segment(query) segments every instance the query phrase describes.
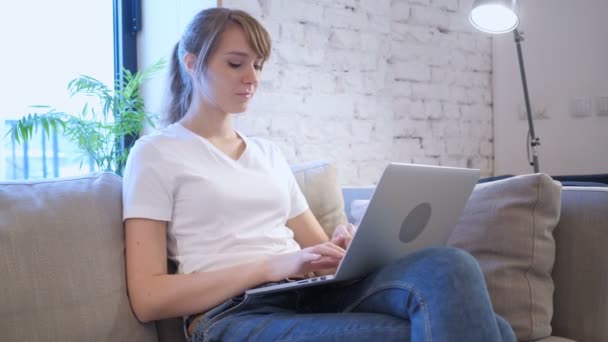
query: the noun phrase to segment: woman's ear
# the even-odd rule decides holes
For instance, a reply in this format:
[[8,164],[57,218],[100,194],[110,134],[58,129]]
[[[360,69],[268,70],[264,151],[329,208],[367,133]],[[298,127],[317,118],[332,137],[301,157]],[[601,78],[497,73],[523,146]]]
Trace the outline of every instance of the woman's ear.
[[190,75],[194,75],[197,62],[197,56],[191,53],[187,52],[184,56],[184,64],[186,68],[186,70]]

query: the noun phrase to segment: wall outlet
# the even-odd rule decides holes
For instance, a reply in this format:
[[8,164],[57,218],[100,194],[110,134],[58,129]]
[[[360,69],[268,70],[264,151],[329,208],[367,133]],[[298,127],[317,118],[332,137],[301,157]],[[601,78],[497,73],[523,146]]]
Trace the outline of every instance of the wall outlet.
[[608,116],[608,96],[596,96],[595,99],[595,111],[597,116]]
[[592,116],[592,98],[588,97],[583,98],[572,99],[570,102],[570,113],[571,117],[576,118],[584,118]]

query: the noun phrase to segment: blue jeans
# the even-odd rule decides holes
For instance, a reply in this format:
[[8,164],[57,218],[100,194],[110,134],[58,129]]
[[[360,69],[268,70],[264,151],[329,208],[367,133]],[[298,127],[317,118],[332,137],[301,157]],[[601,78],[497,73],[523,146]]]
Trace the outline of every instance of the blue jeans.
[[482,274],[477,262],[470,254],[455,248],[441,247],[427,249],[414,253],[378,270],[361,280],[350,284],[333,284],[263,295],[235,297],[212,309],[199,321],[189,341],[375,341],[465,341],[469,342],[516,341],[513,331],[506,321],[494,313]]

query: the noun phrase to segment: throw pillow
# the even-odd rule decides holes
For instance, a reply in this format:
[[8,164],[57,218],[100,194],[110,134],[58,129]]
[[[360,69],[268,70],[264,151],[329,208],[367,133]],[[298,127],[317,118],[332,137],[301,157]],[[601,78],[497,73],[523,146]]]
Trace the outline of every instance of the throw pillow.
[[336,170],[334,166],[323,161],[300,164],[295,164],[291,166],[297,182],[307,201],[310,209],[330,238],[333,234],[335,228],[338,224],[347,222],[344,210],[344,203],[342,193],[337,180]]
[[550,336],[553,311],[553,295],[554,287],[551,274],[555,258],[555,243],[552,233],[559,220],[561,200],[561,185],[546,174],[530,174],[476,185],[448,242],[452,246],[461,248],[472,254],[479,262],[484,273],[489,291],[495,311],[510,323],[520,341],[530,341]]

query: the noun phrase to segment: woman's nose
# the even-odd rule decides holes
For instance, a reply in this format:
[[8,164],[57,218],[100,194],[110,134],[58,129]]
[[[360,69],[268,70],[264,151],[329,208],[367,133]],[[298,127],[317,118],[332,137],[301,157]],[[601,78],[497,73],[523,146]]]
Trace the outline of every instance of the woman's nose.
[[243,78],[244,83],[257,85],[259,81],[259,75],[254,65],[250,65],[247,69]]

